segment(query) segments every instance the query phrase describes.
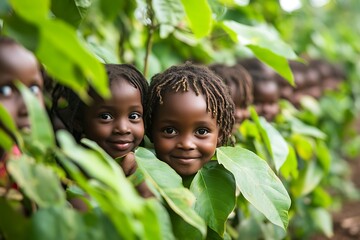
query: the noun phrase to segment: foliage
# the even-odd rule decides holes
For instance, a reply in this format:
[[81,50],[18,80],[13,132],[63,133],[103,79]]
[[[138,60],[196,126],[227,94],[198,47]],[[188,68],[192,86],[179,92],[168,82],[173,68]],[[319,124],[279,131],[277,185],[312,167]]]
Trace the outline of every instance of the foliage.
[[[341,193],[353,190],[346,178],[346,166],[341,153],[356,154],[358,139],[349,125],[360,108],[360,86],[356,79],[360,72],[360,65],[352,60],[358,57],[360,49],[357,39],[360,30],[358,25],[349,26],[345,21],[357,22],[359,4],[355,1],[330,1],[324,8],[315,8],[302,0],[303,8],[290,14],[281,10],[277,0],[248,1],[245,5],[241,1],[225,0],[192,1],[184,0],[123,1],[97,0],[86,1],[80,0],[6,0],[0,2],[0,33],[12,37],[34,52],[50,75],[58,82],[70,87],[86,101],[89,85],[105,97],[109,95],[106,76],[102,63],[134,63],[148,78],[171,65],[190,60],[206,64],[214,62],[234,63],[240,58],[254,55],[294,85],[293,76],[287,60],[299,60],[299,56],[324,57],[332,61],[342,61],[349,77],[339,92],[330,92],[318,102],[304,103],[300,111],[286,101],[282,101],[282,111],[271,124],[252,111],[252,119],[244,122],[240,127],[236,147],[218,147],[215,158],[197,173],[189,183],[185,183],[173,170],[159,160],[148,149],[140,148],[135,152],[139,168],[137,175],[146,180],[155,194],[156,199],[143,199],[135,192],[133,180],[126,178],[117,164],[93,142],[85,140],[82,145],[77,145],[68,133],[62,131],[54,136],[48,117],[26,89],[18,85],[28,103],[32,125],[32,133],[19,133],[5,109],[0,104],[0,118],[4,129],[0,129],[1,147],[10,152],[15,141],[19,146],[23,155],[9,160],[8,171],[18,188],[0,192],[0,213],[0,234],[7,239],[72,239],[120,239],[184,239],[212,239],[305,238],[318,230],[331,237],[332,226],[329,208],[334,201],[326,188],[334,188]],[[68,205],[68,201],[75,197],[82,199],[89,210],[82,214]],[[338,147],[346,136],[352,141],[346,149]],[[349,126],[345,133],[342,126]]]

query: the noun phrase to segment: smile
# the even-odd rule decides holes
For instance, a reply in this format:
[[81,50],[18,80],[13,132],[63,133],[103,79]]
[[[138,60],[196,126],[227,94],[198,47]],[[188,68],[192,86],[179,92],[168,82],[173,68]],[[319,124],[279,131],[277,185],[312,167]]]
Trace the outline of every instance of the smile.
[[123,151],[127,150],[132,146],[132,142],[120,142],[114,143],[116,142],[112,143],[111,142],[111,146],[115,149],[119,151]]

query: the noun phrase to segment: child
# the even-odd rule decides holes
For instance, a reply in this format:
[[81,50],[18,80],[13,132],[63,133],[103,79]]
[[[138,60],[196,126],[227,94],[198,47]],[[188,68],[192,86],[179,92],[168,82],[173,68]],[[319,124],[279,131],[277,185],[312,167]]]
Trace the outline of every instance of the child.
[[[141,73],[133,66],[126,64],[107,64],[106,69],[110,83],[111,95],[110,99],[104,99],[93,90],[89,90],[89,94],[93,100],[89,106],[82,102],[75,93],[65,88],[57,87],[54,92],[53,109],[69,131],[70,131],[78,142],[84,137],[94,141],[108,153],[113,158],[123,158],[120,164],[123,169],[126,176],[133,174],[136,169],[136,164],[133,152],[138,145],[142,142],[144,135],[144,122],[143,120],[144,110],[143,106],[148,88],[148,83]],[[142,183],[138,189],[141,195],[147,197],[152,195]],[[60,98],[65,98],[68,103],[68,107],[62,110],[58,105]]]
[[[32,53],[20,45],[12,39],[0,35],[0,103],[8,112],[19,130],[29,129],[30,127],[28,112],[22,97],[15,85],[15,80],[19,81],[27,87],[33,92],[37,99],[43,104],[43,96],[42,92],[43,86],[43,80],[38,61]],[[11,154],[16,155],[20,154],[19,150],[15,145],[10,153],[6,153],[5,150],[0,147],[0,185],[7,185],[8,180],[5,165],[5,161]],[[6,132],[8,132],[8,128],[6,130],[0,121],[0,128]]]
[[249,117],[249,112],[246,108],[253,102],[252,84],[252,80],[250,75],[246,69],[239,64],[236,64],[232,66],[228,66],[224,64],[213,64],[208,67],[212,70],[219,76],[223,79],[224,83],[229,87],[230,95],[235,105],[235,120],[234,131],[236,131],[239,126],[243,121]]
[[256,58],[248,58],[238,61],[249,73],[253,81],[253,89],[254,105],[258,114],[261,116],[265,117],[268,121],[272,121],[278,113],[279,113],[280,109],[278,101],[280,97],[280,93],[277,79],[276,74],[277,73]]
[[171,67],[162,73],[158,74],[153,77],[150,85],[149,96],[147,101],[146,132],[149,138],[153,143],[157,157],[172,167],[177,173],[183,177],[191,176],[201,169],[203,165],[210,161],[214,154],[217,147],[226,144],[229,140],[234,122],[234,105],[226,87],[222,80],[210,70],[203,66],[199,66],[189,63]]

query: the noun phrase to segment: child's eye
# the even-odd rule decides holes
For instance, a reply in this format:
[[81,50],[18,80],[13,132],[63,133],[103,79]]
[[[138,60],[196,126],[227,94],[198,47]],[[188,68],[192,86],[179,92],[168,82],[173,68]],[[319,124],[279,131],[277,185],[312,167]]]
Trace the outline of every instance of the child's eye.
[[171,127],[167,127],[162,131],[166,134],[171,135],[175,135],[177,133],[175,129]]
[[11,95],[13,92],[13,90],[10,86],[6,85],[5,86],[1,86],[0,89],[0,94],[6,97],[11,96]]
[[134,112],[136,113],[132,113],[129,115],[129,119],[134,120],[140,119],[142,116],[141,114]]
[[110,120],[114,118],[110,115],[112,114],[107,113],[103,113],[99,115],[100,119],[103,120]]
[[205,135],[209,133],[208,129],[205,128],[201,128],[197,130],[196,133],[198,135]]
[[31,92],[35,95],[39,95],[40,91],[40,87],[36,85],[31,85],[33,86],[29,86],[31,87],[29,88]]

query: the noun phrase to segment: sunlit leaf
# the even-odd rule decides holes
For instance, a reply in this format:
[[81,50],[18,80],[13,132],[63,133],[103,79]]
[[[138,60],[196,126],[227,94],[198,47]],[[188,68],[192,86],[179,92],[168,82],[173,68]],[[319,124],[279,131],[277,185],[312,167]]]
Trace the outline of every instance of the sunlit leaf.
[[170,33],[174,31],[175,27],[177,27],[179,23],[183,18],[185,14],[182,6],[180,0],[153,0],[152,3],[156,18],[160,24],[160,35],[162,38],[166,38],[169,34]]
[[42,21],[47,18],[49,9],[50,7],[50,0],[9,0],[9,1],[15,12],[25,19],[32,22],[34,21],[38,22]]
[[239,147],[219,147],[216,152],[218,161],[228,170],[234,175],[237,185],[244,197],[273,223],[285,229],[288,224],[288,212],[291,202],[290,198],[285,188],[279,178],[275,174],[264,160],[260,159],[257,155],[250,151]]
[[[95,56],[89,53],[78,39],[75,30],[71,28],[67,25],[60,21],[54,20],[49,20],[44,22],[40,25],[41,29],[40,33],[42,41],[40,43],[35,53],[46,66],[46,70],[60,82],[72,88],[85,99],[87,95],[87,81],[95,88],[100,95],[105,96],[109,96],[108,81],[104,67],[96,58]],[[64,36],[61,38],[57,37],[59,36]],[[58,65],[60,61],[62,64]]]
[[326,172],[328,172],[330,168],[331,164],[331,156],[329,150],[324,141],[323,141],[320,140],[316,142],[316,155],[319,162]]
[[275,165],[276,171],[280,171],[279,170],[284,163],[287,157],[288,153],[288,149],[287,144],[285,140],[277,130],[269,123],[263,118],[259,118],[254,108],[252,106],[250,109],[251,116],[258,128],[261,136],[273,160]]
[[311,160],[314,155],[315,151],[315,144],[313,140],[313,139],[310,138],[302,135],[297,134],[293,134],[291,137],[291,142],[292,142],[297,154],[304,160],[308,161]]
[[283,175],[285,179],[289,179],[291,175],[295,180],[297,178],[299,173],[298,170],[298,162],[294,148],[290,145],[288,145],[289,153],[286,160],[280,169],[281,174]]
[[60,183],[60,180],[52,170],[51,168],[41,164],[37,164],[31,159],[25,155],[23,155],[18,159],[10,160],[7,165],[9,172],[19,186],[29,198],[36,202],[40,207],[46,207],[58,205],[63,207],[65,204],[65,193]]
[[215,231],[221,236],[224,237],[225,224],[231,212],[235,206],[235,190],[236,188],[234,176],[222,166],[215,161],[211,161],[202,168],[195,176],[191,184],[190,189],[194,194],[196,198],[194,209],[206,222],[209,227]]
[[208,35],[211,30],[212,24],[212,12],[207,0],[199,0],[195,1],[189,0],[181,0],[182,3],[184,7],[186,14],[187,17],[190,23],[190,26],[194,33],[196,37],[200,38],[205,36]]
[[250,48],[259,59],[263,61],[272,68],[285,78],[294,86],[294,81],[292,73],[287,63],[287,59],[297,59],[296,53],[292,50],[290,46],[283,42],[276,32],[260,26],[250,26],[244,25],[234,21],[224,21],[222,26],[223,28],[235,42],[237,42],[242,45]]
[[141,147],[136,150],[136,160],[140,169],[144,172],[145,178],[153,184],[160,193],[172,210],[182,217],[187,222],[199,230],[204,237],[206,234],[206,226],[203,220],[192,208],[195,200],[194,196],[188,189],[183,187],[181,177],[167,164],[157,159],[151,151]]

